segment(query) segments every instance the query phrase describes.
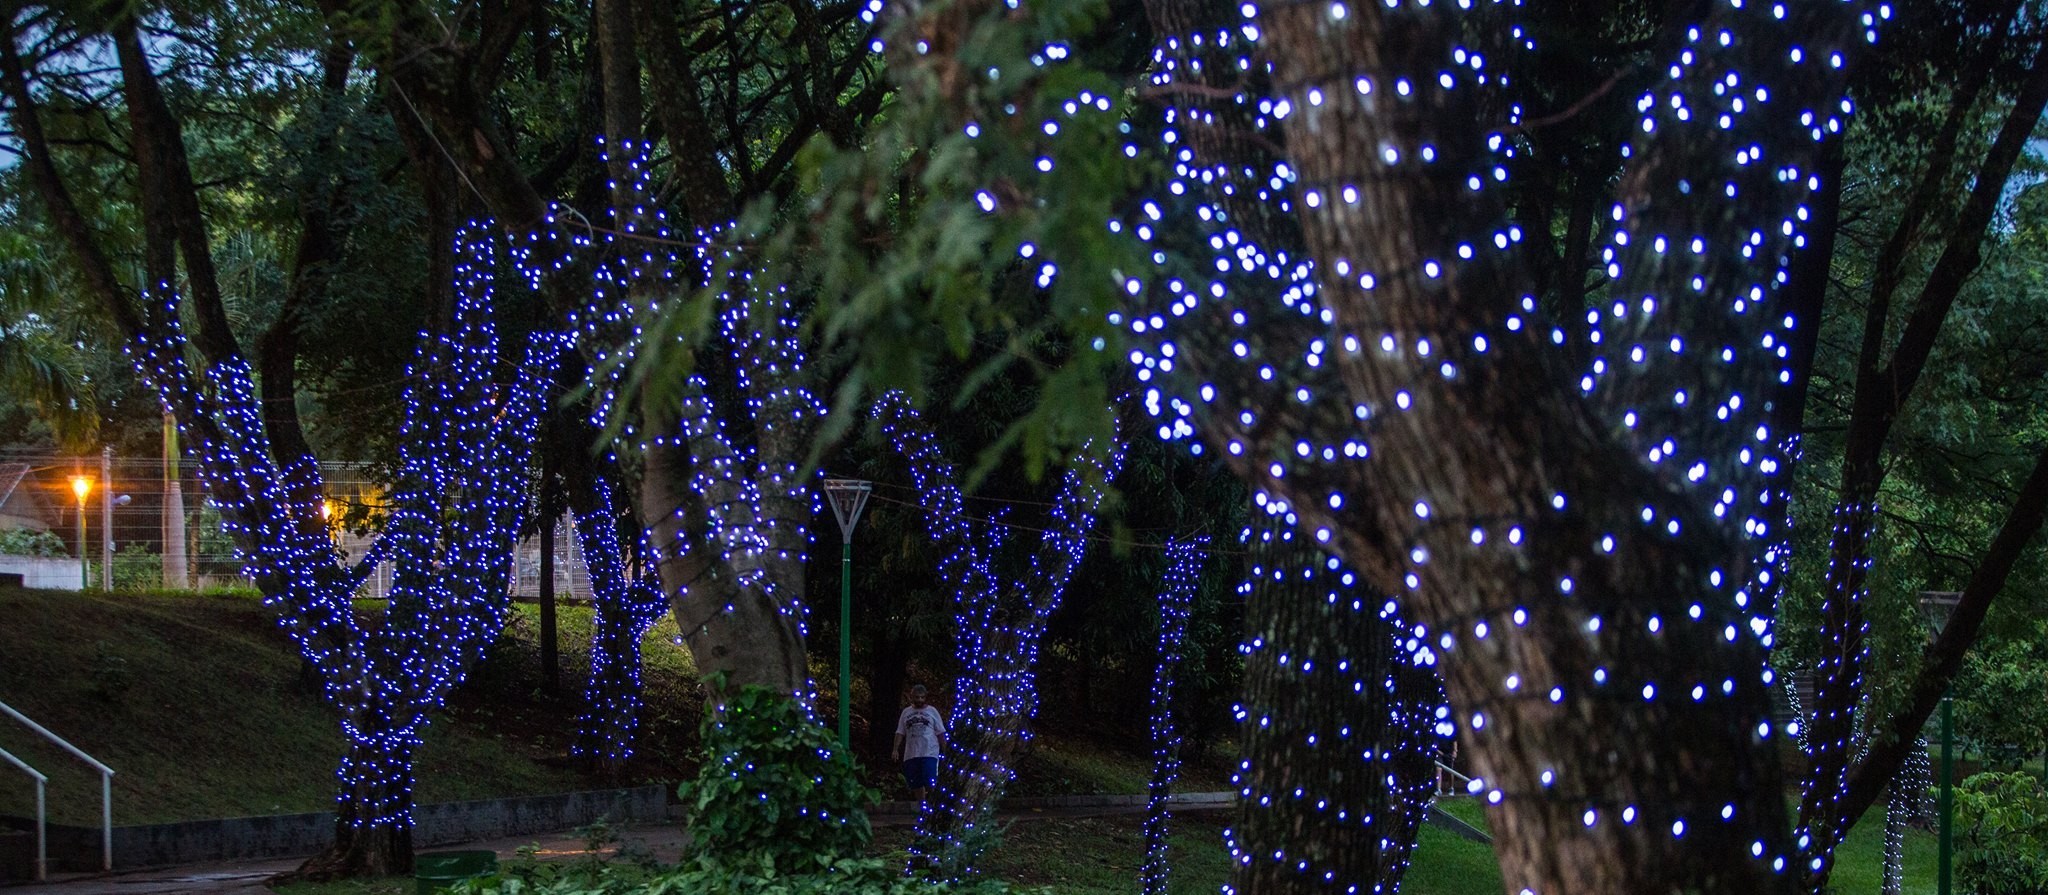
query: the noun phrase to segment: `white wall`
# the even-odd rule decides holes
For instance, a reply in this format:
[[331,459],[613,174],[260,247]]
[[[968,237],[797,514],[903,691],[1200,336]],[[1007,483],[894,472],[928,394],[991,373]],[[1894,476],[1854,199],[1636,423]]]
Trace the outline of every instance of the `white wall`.
[[68,590],[81,590],[81,573],[79,560],[73,558],[0,555],[0,573],[14,573],[23,574],[25,587]]

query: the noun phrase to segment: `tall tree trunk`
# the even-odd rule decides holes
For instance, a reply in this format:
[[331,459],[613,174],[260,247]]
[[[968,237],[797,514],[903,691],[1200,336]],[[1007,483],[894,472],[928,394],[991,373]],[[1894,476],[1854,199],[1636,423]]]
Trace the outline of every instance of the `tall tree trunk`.
[[[1539,317],[1524,317],[1525,274],[1490,176],[1497,164],[1485,102],[1493,72],[1464,49],[1461,14],[1447,5],[1260,7],[1260,48],[1294,110],[1281,123],[1296,183],[1291,193],[1316,275],[1341,390],[1325,401],[1223,408],[1209,437],[1254,485],[1285,498],[1302,523],[1426,626],[1461,725],[1460,738],[1488,802],[1507,890],[1547,893],[1791,892],[1794,861],[1770,731],[1763,644],[1752,628],[1753,522],[1762,472],[1750,441],[1758,408],[1723,426],[1693,409],[1768,392],[1778,373],[1775,357],[1757,349],[1731,366],[1698,345],[1755,345],[1766,332],[1736,311],[1767,298],[1797,228],[1777,224],[1821,185],[1807,179],[1815,138],[1840,128],[1840,120],[1778,113],[1777,108],[1836,110],[1841,72],[1809,65],[1772,86],[1773,109],[1727,108],[1712,86],[1720,72],[1851,49],[1863,39],[1852,13],[1817,4],[1771,12],[1714,6],[1690,33],[1743,35],[1723,46],[1687,45],[1651,104],[1616,206],[1627,241],[1612,254],[1623,311],[1605,325],[1594,371],[1574,370]],[[1778,173],[1735,165],[1744,140],[1773,146]],[[1725,178],[1744,205],[1701,201],[1692,178]],[[1691,251],[1666,252],[1666,234],[1700,234]],[[1346,459],[1318,461],[1309,449],[1344,443]],[[1347,438],[1366,441],[1371,459],[1353,463]],[[1711,117],[1725,113],[1742,129],[1716,132]],[[1195,377],[1215,374],[1186,353]]]
[[1207,536],[1170,539],[1158,602],[1160,618],[1159,653],[1155,666],[1150,724],[1154,763],[1148,786],[1148,809],[1144,825],[1145,855],[1139,872],[1142,895],[1168,895],[1170,879],[1170,797],[1181,766],[1181,736],[1176,724],[1174,705],[1174,684],[1182,665],[1187,625],[1207,552]]
[[413,759],[419,740],[417,728],[425,719],[413,717],[407,725],[396,724],[381,708],[365,707],[349,712],[343,728],[349,742],[338,772],[342,787],[335,804],[334,842],[295,871],[276,877],[276,881],[316,881],[411,874],[412,868]]
[[1416,836],[1432,795],[1437,747],[1448,740],[1435,732],[1442,691],[1426,668],[1416,675],[1408,668],[1417,660],[1398,645],[1406,633],[1385,616],[1387,600],[1354,583],[1356,576],[1307,544],[1281,520],[1266,516],[1253,524],[1242,703],[1237,707],[1244,758],[1232,782],[1239,792],[1237,824],[1233,825],[1231,886],[1235,891],[1303,895],[1399,891]]
[[553,507],[544,499],[540,511],[538,587],[539,641],[543,690],[551,694],[559,691],[560,681],[559,643],[555,586],[556,515]]

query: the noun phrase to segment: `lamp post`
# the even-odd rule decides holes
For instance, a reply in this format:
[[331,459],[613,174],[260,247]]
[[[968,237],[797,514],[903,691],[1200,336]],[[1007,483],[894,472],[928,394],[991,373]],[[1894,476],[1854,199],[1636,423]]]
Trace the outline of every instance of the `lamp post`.
[[826,479],[823,484],[826,495],[842,533],[842,587],[840,607],[838,735],[843,748],[850,748],[850,634],[851,538],[872,489],[871,482],[846,479]]
[[[1937,888],[1939,895],[1952,895],[1953,813],[1953,768],[1952,687],[1944,689],[1939,708],[1940,751],[1937,805],[1938,817],[1938,865]],[[1933,624],[1930,638],[1938,637],[1961,598],[1958,592],[1929,592],[1920,592],[1919,601],[1923,616]]]
[[[114,588],[112,562],[114,545],[113,540],[112,516],[115,499],[112,476],[112,446],[105,446],[101,456],[101,472],[102,494],[101,498],[102,520],[101,556],[102,562],[101,577],[102,589],[110,593]],[[124,506],[128,501],[125,494],[120,501]]]
[[77,534],[76,547],[80,565],[81,591],[89,587],[89,576],[86,543],[86,523],[87,499],[92,489],[92,478],[81,473],[72,475],[69,480],[71,488],[77,499]]

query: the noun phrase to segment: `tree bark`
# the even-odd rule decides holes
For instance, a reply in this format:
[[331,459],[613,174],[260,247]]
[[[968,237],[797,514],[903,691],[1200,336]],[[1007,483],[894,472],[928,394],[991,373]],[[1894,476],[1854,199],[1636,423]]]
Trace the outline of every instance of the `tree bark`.
[[1237,822],[1233,825],[1231,890],[1276,895],[1324,895],[1400,891],[1419,827],[1433,794],[1437,748],[1448,739],[1435,733],[1442,690],[1428,670],[1410,668],[1416,659],[1396,644],[1407,635],[1384,616],[1387,599],[1355,583],[1350,570],[1334,564],[1279,519],[1266,516],[1253,525],[1242,703],[1237,708],[1244,757],[1232,781],[1239,793]]
[[[1739,491],[1738,521],[1756,505],[1748,432],[1701,423],[1671,389],[1696,374],[1708,402],[1767,388],[1779,366],[1762,352],[1724,369],[1703,349],[1631,367],[1627,347],[1679,333],[1695,345],[1754,344],[1758,334],[1726,309],[1764,296],[1792,235],[1760,232],[1757,251],[1709,248],[1806,201],[1813,144],[1839,121],[1766,119],[1739,137],[1684,123],[1654,105],[1620,193],[1631,246],[1617,253],[1617,294],[1661,300],[1607,326],[1598,376],[1572,370],[1539,326],[1501,327],[1526,293],[1522,262],[1485,244],[1507,245],[1483,115],[1486,69],[1438,74],[1460,50],[1458,13],[1446,7],[1348,5],[1341,21],[1321,4],[1264,8],[1255,20],[1275,80],[1295,108],[1281,123],[1296,176],[1291,198],[1318,270],[1318,301],[1331,311],[1331,353],[1343,388],[1332,403],[1224,408],[1208,436],[1255,486],[1284,497],[1305,531],[1328,544],[1427,627],[1491,814],[1508,892],[1791,892],[1796,851],[1790,842],[1770,735],[1763,644],[1750,630],[1751,547],[1707,487],[1688,487],[1660,440],[1680,439]],[[1862,37],[1847,13],[1795,7],[1786,22],[1718,6],[1698,28],[1744,36],[1721,51],[1705,48],[1660,90],[1698,102],[1721,71],[1790,55],[1787,34],[1811,46],[1848,49]],[[1774,87],[1774,100],[1796,108],[1835,109],[1842,76],[1813,65]],[[1768,141],[1796,179],[1730,169],[1740,140]],[[1315,459],[1314,449],[1364,435],[1370,461]],[[1726,177],[1742,205],[1691,196],[1692,178]],[[1660,234],[1701,234],[1699,250],[1665,254]],[[1696,291],[1731,300],[1685,301]]]
[[409,730],[392,730],[379,713],[360,710],[345,729],[351,732],[349,746],[338,771],[344,787],[336,802],[335,842],[296,870],[275,878],[279,881],[321,881],[352,878],[406,875],[412,873],[412,762],[418,736]]

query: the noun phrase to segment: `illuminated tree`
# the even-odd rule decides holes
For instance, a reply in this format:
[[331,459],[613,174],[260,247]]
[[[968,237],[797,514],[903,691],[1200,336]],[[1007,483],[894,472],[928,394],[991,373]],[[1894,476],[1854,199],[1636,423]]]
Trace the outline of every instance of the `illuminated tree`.
[[645,567],[649,557],[643,529],[615,496],[618,485],[614,476],[598,471],[582,484],[585,494],[572,498],[578,542],[592,590],[592,626],[589,676],[584,689],[585,710],[580,716],[572,753],[591,762],[604,775],[616,774],[633,754],[641,707],[642,639],[669,608],[668,597],[652,570]]
[[[128,114],[145,232],[141,284],[126,283],[57,163],[15,32],[0,50],[0,76],[30,179],[79,276],[112,317],[138,370],[178,419],[245,569],[319,678],[345,736],[334,844],[302,869],[310,876],[401,873],[411,866],[412,761],[427,720],[501,627],[510,554],[527,483],[526,457],[563,341],[542,330],[531,338],[510,384],[499,382],[515,365],[500,358],[495,284],[514,264],[490,237],[470,233],[458,248],[442,330],[424,336],[409,377],[390,520],[374,548],[351,564],[338,553],[321,516],[322,478],[292,410],[296,345],[292,321],[324,293],[326,268],[339,250],[333,227],[343,190],[304,201],[297,272],[285,297],[284,331],[267,334],[257,364],[247,360],[227,322],[190,159],[134,20],[122,16],[82,40],[111,39]],[[382,561],[393,564],[389,604],[381,616],[360,617],[351,600],[367,575]],[[323,71],[330,101],[341,102],[350,56],[326,56]]]
[[1250,623],[1242,648],[1247,660],[1243,696],[1237,710],[1244,758],[1232,778],[1240,796],[1238,817],[1227,838],[1233,856],[1231,892],[1398,892],[1435,788],[1435,764],[1454,730],[1435,673],[1430,631],[1401,622],[1394,601],[1372,592],[1357,573],[1305,541],[1283,503],[1259,494],[1254,524],[1245,534],[1252,561],[1245,585]]
[[1148,783],[1148,806],[1144,829],[1146,852],[1139,876],[1143,895],[1166,895],[1170,876],[1169,846],[1170,800],[1181,762],[1181,735],[1174,719],[1173,696],[1175,679],[1184,657],[1184,641],[1202,566],[1208,558],[1206,535],[1172,538],[1166,546],[1166,569],[1158,599],[1160,620],[1159,651],[1153,682],[1150,723],[1154,762],[1152,776]]
[[[1792,378],[1787,340],[1815,322],[1783,309],[1778,294],[1810,229],[1812,197],[1837,189],[1819,162],[1845,127],[1844,73],[1890,10],[1882,4],[1718,2],[1679,11],[1649,49],[1598,258],[1606,279],[1578,321],[1551,320],[1536,302],[1523,228],[1508,217],[1503,184],[1527,113],[1502,92],[1523,43],[1512,5],[1332,3],[1195,7],[1180,24],[1155,18],[1159,49],[1135,110],[1088,73],[1091,18],[1067,6],[909,5],[882,42],[899,84],[896,124],[927,196],[873,267],[917,272],[882,286],[814,283],[872,354],[904,350],[875,291],[935,292],[933,319],[965,329],[1028,306],[970,292],[998,263],[1030,269],[1074,347],[1048,381],[1118,358],[1134,364],[1161,431],[1218,458],[1297,520],[1300,535],[1337,556],[1429,633],[1511,892],[1788,892],[1815,859],[1791,835],[1769,717],[1770,547],[1778,541],[1781,458],[1771,410]],[[828,236],[875,215],[850,199],[793,228],[811,270],[845,272]],[[827,196],[859,196],[901,162],[887,151],[825,162]],[[1160,158],[1167,171],[1140,199],[1122,189]],[[986,247],[976,258],[946,253],[970,228]],[[1117,333],[1093,331],[1088,314],[1109,318]],[[1115,156],[1142,163],[1115,174]]]
[[[1998,222],[2011,216],[2011,186],[2048,101],[2048,62],[2038,24],[2025,21],[2018,3],[1996,3],[1985,20],[1927,30],[1960,32],[1956,82],[1923,86],[1947,94],[1914,170],[1877,172],[1907,181],[1903,194],[1885,196],[1876,222],[1848,228],[1878,245],[1868,261],[1845,276],[1838,300],[1863,312],[1846,368],[1822,369],[1844,386],[1836,402],[1847,407],[1819,429],[1841,431],[1839,472],[1833,487],[1813,654],[1815,690],[1807,735],[1812,760],[1800,805],[1799,828],[1822,863],[1808,866],[1808,886],[1823,889],[1832,870],[1832,852],[1853,824],[1895,784],[1938,700],[1956,678],[2015,566],[2048,515],[2048,450],[2024,442],[1976,451],[2018,456],[1983,477],[2000,482],[2005,511],[1956,583],[1960,601],[1937,637],[1920,648],[1918,626],[1909,626],[1919,659],[1900,700],[1876,700],[1886,674],[1871,662],[1873,612],[1872,572],[1885,536],[1879,529],[1892,473],[1904,457],[1933,450],[1913,444],[1911,418],[1931,402],[1926,392],[1977,364],[1942,358],[1985,299],[1972,297],[1988,248],[2026,239]],[[2023,433],[2039,425],[2022,414],[2013,429]],[[1966,375],[1991,383],[2000,372],[1988,369]],[[2012,416],[1993,408],[1987,417]]]
[[938,573],[954,588],[955,652],[960,670],[954,687],[946,760],[942,762],[936,793],[921,808],[911,862],[949,880],[972,875],[978,857],[994,843],[993,811],[1014,774],[1014,764],[1031,737],[1030,723],[1038,707],[1035,677],[1038,642],[1084,553],[1104,498],[1103,484],[1114,478],[1123,460],[1120,446],[1084,457],[1063,475],[1047,526],[1026,567],[1012,571],[1006,552],[1009,527],[968,517],[955,468],[917,410],[898,392],[879,398],[874,413],[893,448],[906,460],[923,509],[927,534],[943,552]]
[[[366,14],[353,3],[324,4],[321,11],[334,32],[356,39],[394,97],[393,120],[417,139],[416,168],[451,164],[492,214],[514,228],[534,228],[547,218],[558,169],[588,150],[595,131],[624,146],[659,141],[676,164],[663,202],[686,226],[641,228],[627,152],[605,159],[612,213],[585,216],[613,234],[633,233],[607,252],[662,254],[734,219],[744,203],[790,187],[799,149],[816,134],[851,142],[885,96],[858,36],[866,29],[856,6],[795,3],[788,9],[802,40],[787,40],[790,19],[732,6],[697,15],[667,3],[605,0],[576,15],[550,15],[542,4],[512,4],[494,14],[444,17],[438,4],[401,0]],[[808,689],[800,608],[802,535],[792,524],[810,513],[810,498],[797,482],[776,483],[811,446],[795,425],[775,425],[765,408],[757,426],[739,422],[746,402],[769,396],[710,378],[722,411],[733,413],[732,449],[751,473],[727,467],[713,431],[680,434],[697,411],[677,412],[699,386],[694,379],[666,374],[632,381],[616,395],[627,432],[622,469],[636,512],[649,528],[656,563],[696,665],[736,689],[753,683],[794,696]],[[504,114],[507,74],[521,53],[576,54],[595,82],[574,85],[574,95],[600,98],[602,122],[561,122],[573,142],[554,160],[527,165],[519,122]],[[719,340],[717,288],[709,302],[669,301],[676,316],[634,349],[702,374],[724,368],[723,351],[697,349]],[[583,271],[552,271],[543,290],[561,315],[582,314],[592,293]],[[626,348],[626,341],[608,338],[581,343],[599,361]],[[728,539],[744,531],[772,535],[773,543],[740,548]],[[705,284],[693,278],[680,289],[652,289],[636,301],[685,293]],[[712,568],[730,554],[741,567],[731,574]],[[714,480],[732,491],[721,497],[699,487]],[[762,292],[762,313],[786,297]]]

